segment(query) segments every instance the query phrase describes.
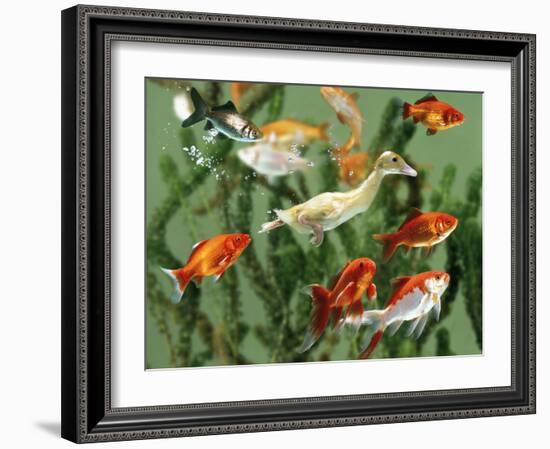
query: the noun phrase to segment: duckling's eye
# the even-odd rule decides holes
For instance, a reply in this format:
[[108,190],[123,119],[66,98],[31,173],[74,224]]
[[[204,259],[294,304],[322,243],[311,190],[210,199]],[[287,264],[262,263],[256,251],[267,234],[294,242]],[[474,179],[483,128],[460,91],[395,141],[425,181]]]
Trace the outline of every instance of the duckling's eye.
[[394,163],[397,162],[398,158],[397,160],[397,157],[393,157],[392,160]]

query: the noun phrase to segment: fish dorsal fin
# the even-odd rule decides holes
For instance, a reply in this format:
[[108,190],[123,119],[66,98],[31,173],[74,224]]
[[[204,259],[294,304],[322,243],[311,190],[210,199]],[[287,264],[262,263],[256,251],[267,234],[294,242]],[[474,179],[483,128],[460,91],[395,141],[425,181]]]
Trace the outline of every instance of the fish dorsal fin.
[[346,263],[337,275],[333,277],[330,283],[328,288],[329,290],[333,290],[337,283],[340,278],[344,272],[351,262],[351,260],[350,260],[346,262]]
[[424,102],[431,101],[438,101],[438,99],[431,93],[429,93],[423,97],[415,102],[416,106],[417,105]]
[[190,260],[194,255],[208,240],[202,240],[193,245],[191,253],[189,256],[188,260]]
[[422,211],[416,208],[411,208],[406,218],[402,224],[399,229],[400,230],[408,223],[413,220],[422,215],[423,213]]
[[399,276],[394,278],[390,281],[393,291],[394,292],[400,288],[405,284],[411,279],[411,276]]
[[212,111],[226,112],[229,113],[236,113],[238,112],[236,107],[232,101],[229,101],[224,104],[219,106],[217,106],[212,108]]

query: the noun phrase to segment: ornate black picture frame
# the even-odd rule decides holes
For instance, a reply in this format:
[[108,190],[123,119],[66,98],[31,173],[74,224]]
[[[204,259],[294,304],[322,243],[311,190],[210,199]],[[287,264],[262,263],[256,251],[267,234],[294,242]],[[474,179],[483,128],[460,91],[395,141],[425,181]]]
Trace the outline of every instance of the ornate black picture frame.
[[[62,436],[75,442],[87,442],[155,438],[238,432],[247,432],[535,413],[535,35],[290,19],[90,6],[76,6],[62,12],[62,403]],[[117,40],[284,49],[310,51],[429,57],[434,58],[503,61],[511,64],[512,131],[512,273],[511,386],[485,388],[253,401],[225,403],[117,408],[111,407],[110,298],[110,55],[111,43]]]

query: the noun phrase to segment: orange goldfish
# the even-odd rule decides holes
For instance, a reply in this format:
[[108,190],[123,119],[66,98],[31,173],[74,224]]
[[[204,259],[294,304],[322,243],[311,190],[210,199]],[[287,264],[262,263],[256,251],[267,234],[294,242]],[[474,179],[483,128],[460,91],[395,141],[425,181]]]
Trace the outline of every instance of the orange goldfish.
[[369,156],[365,151],[353,154],[344,156],[339,161],[340,168],[339,173],[340,180],[353,187],[357,186],[366,177],[367,163]]
[[320,88],[320,92],[323,97],[336,113],[338,118],[341,123],[346,125],[351,129],[353,138],[352,145],[360,145],[361,140],[362,126],[364,119],[357,103],[358,94],[349,94],[339,87],[331,87],[325,86]]
[[[392,279],[393,292],[384,309],[380,310],[370,310],[363,313],[360,320],[361,325],[373,326],[375,331],[368,345],[360,354],[360,358],[365,359],[372,354],[386,329],[388,329],[390,336],[396,333],[404,321],[410,321],[409,328],[406,335],[410,336],[414,333],[417,339],[422,334],[428,319],[429,313],[432,311],[437,322],[441,311],[441,297],[449,285],[450,277],[448,273],[439,271],[423,272],[413,276],[403,276]],[[356,324],[356,322],[345,319],[346,323]]]
[[440,212],[430,212],[424,213],[417,209],[413,208],[397,232],[386,234],[374,234],[372,238],[384,244],[383,254],[383,258],[385,262],[389,260],[399,245],[404,245],[408,247],[426,247],[429,251],[431,247],[445,240],[454,230],[458,224],[458,219],[451,215]]
[[376,296],[376,287],[373,281],[376,271],[376,265],[370,258],[359,258],[347,263],[336,277],[329,289],[317,284],[305,287],[313,302],[313,307],[309,329],[300,352],[305,352],[320,338],[332,317],[333,326],[338,323],[345,307],[345,318],[359,319],[363,313],[364,308],[361,299],[364,292],[369,300],[374,300]]
[[215,281],[221,278],[226,270],[233,265],[241,254],[251,242],[251,237],[247,234],[220,234],[210,239],[204,240],[195,244],[185,266],[178,269],[169,269],[161,268],[173,281],[175,289],[171,298],[173,303],[179,303],[189,282],[192,280],[199,285],[204,276],[215,276]]
[[464,119],[464,114],[445,102],[440,102],[433,94],[429,94],[419,100],[413,105],[405,102],[403,106],[403,120],[412,116],[414,123],[421,122],[427,129],[427,135],[433,135],[438,131],[448,129],[454,127],[463,123]]
[[238,109],[240,105],[240,100],[243,95],[255,85],[252,83],[240,82],[242,83],[236,82],[232,82],[230,88],[230,95],[234,104],[235,104]]
[[329,141],[329,137],[327,134],[328,123],[324,123],[316,127],[300,121],[292,119],[282,119],[266,124],[260,128],[261,132],[269,139],[275,138],[276,142],[282,144],[308,144],[315,140]]

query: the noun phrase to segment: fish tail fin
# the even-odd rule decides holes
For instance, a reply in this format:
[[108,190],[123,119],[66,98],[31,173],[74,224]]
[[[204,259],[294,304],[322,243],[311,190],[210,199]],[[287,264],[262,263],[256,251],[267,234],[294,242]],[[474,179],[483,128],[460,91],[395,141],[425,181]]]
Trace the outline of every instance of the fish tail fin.
[[180,302],[184,293],[186,287],[190,281],[192,277],[185,268],[177,269],[167,269],[161,267],[161,270],[168,275],[173,282],[174,290],[171,296],[171,300],[174,305]]
[[305,339],[299,351],[303,353],[312,347],[314,343],[318,340],[324,331],[328,324],[330,316],[330,312],[329,291],[321,285],[314,284],[309,286],[304,290],[312,297],[313,306],[309,326]]
[[412,110],[413,106],[409,103],[408,102],[404,102],[403,107],[403,113],[402,115],[403,121],[412,115]]
[[366,349],[361,352],[359,356],[360,359],[365,359],[369,358],[369,357],[376,348],[385,330],[381,329],[375,332],[370,341],[369,344]]
[[391,258],[395,251],[399,243],[397,239],[395,238],[395,234],[372,234],[373,239],[383,244],[383,262],[387,262]]
[[320,124],[318,128],[319,130],[319,138],[324,141],[329,142],[330,140],[330,138],[328,134],[328,129],[330,125],[328,122],[323,122],[325,123]]
[[284,221],[279,218],[275,219],[275,220],[268,222],[262,224],[259,233],[265,233],[280,227],[284,225]]
[[200,121],[204,120],[209,109],[208,106],[195,88],[192,88],[190,94],[193,105],[195,109],[193,113],[186,119],[182,122],[181,126],[185,128],[190,126]]
[[362,319],[362,324],[371,325],[376,329],[370,340],[368,346],[360,353],[359,358],[362,359],[367,359],[373,353],[377,346],[385,330],[386,326],[384,318],[385,314],[383,310],[372,310],[364,313]]

